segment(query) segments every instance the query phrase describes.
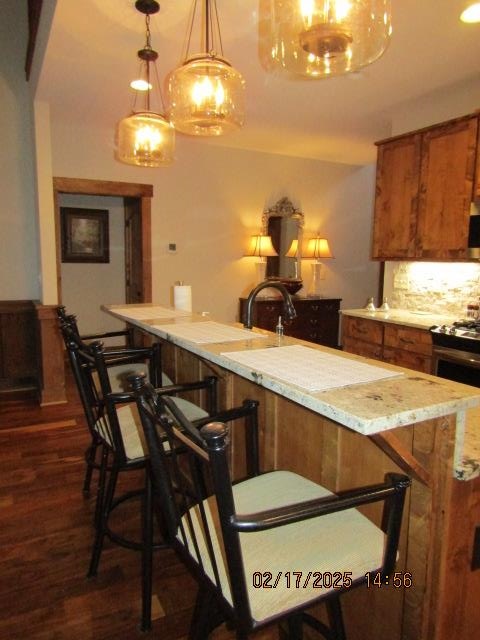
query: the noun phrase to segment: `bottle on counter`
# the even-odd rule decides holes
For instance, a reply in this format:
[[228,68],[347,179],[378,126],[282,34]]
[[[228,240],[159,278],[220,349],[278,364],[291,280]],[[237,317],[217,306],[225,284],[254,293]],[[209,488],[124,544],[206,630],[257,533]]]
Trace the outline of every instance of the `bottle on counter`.
[[369,297],[365,309],[368,311],[374,311],[376,310],[373,297]]
[[384,311],[385,312],[390,310],[390,305],[389,307],[388,299],[385,297],[384,296],[382,304],[380,308],[380,311]]
[[480,317],[480,307],[479,302],[476,301],[472,301],[467,304],[466,315],[468,319],[473,320],[478,320]]
[[277,336],[283,336],[284,334],[284,328],[282,322],[282,316],[278,316],[278,321],[275,329],[276,331]]

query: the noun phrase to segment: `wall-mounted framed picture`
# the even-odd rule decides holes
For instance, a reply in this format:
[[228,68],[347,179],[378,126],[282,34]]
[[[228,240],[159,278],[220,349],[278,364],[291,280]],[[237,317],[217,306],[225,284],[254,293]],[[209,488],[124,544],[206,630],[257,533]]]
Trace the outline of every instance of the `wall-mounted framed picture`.
[[61,240],[62,262],[75,263],[109,263],[109,214],[108,210],[60,207],[61,221]]

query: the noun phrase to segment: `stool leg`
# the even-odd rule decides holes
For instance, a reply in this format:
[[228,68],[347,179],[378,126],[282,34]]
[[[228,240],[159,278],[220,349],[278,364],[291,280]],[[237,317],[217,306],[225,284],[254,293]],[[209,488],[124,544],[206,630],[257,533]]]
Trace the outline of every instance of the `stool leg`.
[[210,592],[201,587],[200,587],[196,598],[194,610],[192,617],[189,631],[188,640],[205,640],[208,636],[212,626],[211,616],[212,612],[213,598]]
[[101,514],[100,522],[96,529],[96,533],[94,542],[89,570],[87,576],[92,577],[97,574],[98,566],[102,549],[109,515],[115,492],[118,475],[118,468],[113,464],[111,471],[106,494]]
[[153,503],[151,478],[149,469],[147,468],[145,474],[145,493],[142,499],[142,604],[141,631],[149,631],[151,628],[151,611],[152,589],[153,542]]
[[97,442],[92,439],[92,441],[90,445],[87,449],[85,453],[86,467],[84,481],[82,490],[84,497],[88,497],[90,493],[90,489],[93,470],[95,462],[97,449],[99,445],[99,442]]
[[108,461],[108,448],[103,445],[101,447],[101,453],[102,453],[99,472],[99,478],[96,501],[95,507],[94,522],[95,529],[100,526],[104,500]]
[[328,599],[326,603],[327,612],[329,620],[330,627],[333,633],[334,640],[346,640],[346,636],[341,605],[339,597],[333,597]]
[[303,628],[302,613],[289,617],[287,622],[288,628],[288,640],[303,640]]

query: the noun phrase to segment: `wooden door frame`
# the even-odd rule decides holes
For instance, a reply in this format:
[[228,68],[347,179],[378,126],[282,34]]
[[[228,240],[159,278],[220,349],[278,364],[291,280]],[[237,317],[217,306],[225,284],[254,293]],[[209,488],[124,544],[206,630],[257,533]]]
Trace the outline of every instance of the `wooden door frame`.
[[59,303],[61,299],[61,259],[59,194],[67,194],[101,196],[107,196],[137,198],[140,204],[142,243],[142,278],[143,302],[152,302],[152,270],[151,247],[151,199],[153,195],[153,186],[144,184],[57,177],[53,177],[55,219],[57,274],[57,290]]
[[[59,194],[70,194],[137,198],[139,202],[139,213],[141,217],[141,231],[142,275],[141,280],[142,284],[143,302],[152,302],[151,217],[151,199],[153,195],[153,186],[145,184],[58,177],[53,177],[53,183],[56,247],[57,281],[57,300],[61,304],[61,251]],[[41,405],[56,404],[66,402],[63,344],[58,327],[58,321],[56,315],[56,305],[46,305],[36,304],[39,333],[40,355],[39,364],[40,376],[39,401]]]

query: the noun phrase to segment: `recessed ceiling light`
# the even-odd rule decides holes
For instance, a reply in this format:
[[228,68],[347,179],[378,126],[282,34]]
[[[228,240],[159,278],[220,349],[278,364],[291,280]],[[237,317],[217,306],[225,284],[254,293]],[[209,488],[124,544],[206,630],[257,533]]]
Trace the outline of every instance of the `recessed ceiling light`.
[[471,4],[461,13],[460,18],[461,21],[467,23],[475,23],[480,22],[480,2],[476,2]]
[[152,89],[152,85],[146,82],[146,81],[142,79],[138,79],[136,80],[135,80],[130,83],[130,87],[138,91],[146,91],[150,89],[151,90]]

